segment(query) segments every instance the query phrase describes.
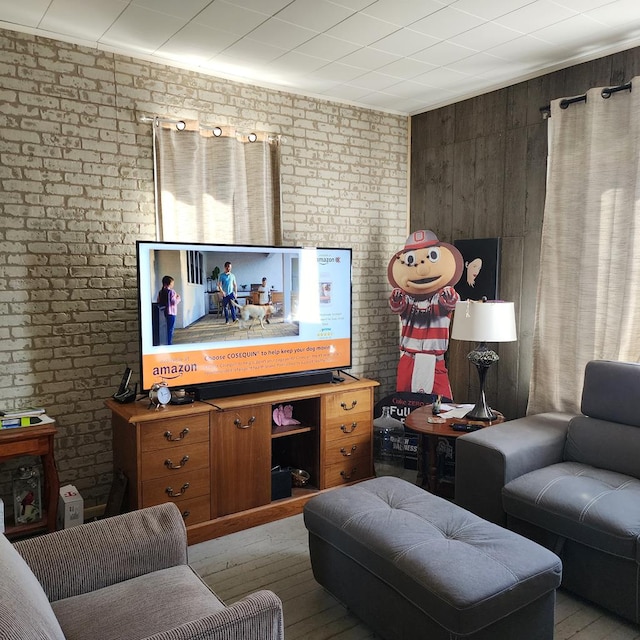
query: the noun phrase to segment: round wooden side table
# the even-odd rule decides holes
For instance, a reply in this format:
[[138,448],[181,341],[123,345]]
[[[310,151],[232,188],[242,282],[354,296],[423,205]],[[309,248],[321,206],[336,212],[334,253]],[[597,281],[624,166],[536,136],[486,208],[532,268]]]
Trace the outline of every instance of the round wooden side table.
[[502,423],[506,420],[502,414],[494,410],[497,415],[496,419],[489,421],[482,421],[463,418],[450,418],[441,423],[429,423],[428,419],[434,417],[432,411],[432,405],[428,404],[418,408],[408,414],[405,420],[405,425],[418,434],[418,484],[432,493],[440,495],[438,471],[438,438],[456,438],[469,432],[453,430],[452,425],[457,424],[477,425],[482,428]]

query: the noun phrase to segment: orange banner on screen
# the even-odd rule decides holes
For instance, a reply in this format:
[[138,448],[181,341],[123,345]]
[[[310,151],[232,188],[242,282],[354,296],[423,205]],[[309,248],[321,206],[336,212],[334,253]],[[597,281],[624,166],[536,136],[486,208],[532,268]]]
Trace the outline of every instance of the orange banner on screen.
[[332,369],[350,366],[350,340],[346,339],[306,341],[283,345],[278,344],[227,348],[217,348],[209,352],[205,349],[170,353],[149,354],[143,357],[143,379],[152,383],[165,381],[169,386],[188,386],[206,383],[292,373],[307,370]]

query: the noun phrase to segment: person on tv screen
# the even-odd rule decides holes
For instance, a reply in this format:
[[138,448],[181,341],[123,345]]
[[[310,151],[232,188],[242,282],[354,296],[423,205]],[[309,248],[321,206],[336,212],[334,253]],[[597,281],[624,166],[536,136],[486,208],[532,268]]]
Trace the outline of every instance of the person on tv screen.
[[259,293],[259,305],[266,305],[270,303],[270,297],[267,282],[267,278],[263,277],[260,285],[257,290]]
[[177,309],[178,305],[181,301],[181,297],[174,289],[174,278],[166,274],[162,280],[162,289],[158,292],[157,301],[166,318],[167,332],[167,344],[171,346],[172,342],[177,313]]
[[223,295],[223,307],[225,318],[225,324],[237,322],[235,307],[233,303],[237,296],[237,284],[235,276],[231,271],[232,267],[231,262],[227,261],[224,265],[224,272],[219,275],[218,286]]

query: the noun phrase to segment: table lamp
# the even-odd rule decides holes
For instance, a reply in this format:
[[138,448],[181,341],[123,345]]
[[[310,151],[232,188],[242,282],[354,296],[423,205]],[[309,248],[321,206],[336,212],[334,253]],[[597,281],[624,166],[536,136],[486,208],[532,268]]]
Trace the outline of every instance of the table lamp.
[[508,342],[517,340],[515,322],[514,303],[501,301],[467,301],[458,301],[455,308],[451,335],[452,339],[475,342],[479,345],[467,355],[468,360],[474,364],[478,371],[480,386],[480,393],[479,398],[474,407],[464,418],[473,420],[488,421],[496,419],[497,414],[492,411],[487,404],[484,390],[486,374],[490,366],[499,360],[498,354],[487,347],[487,342]]

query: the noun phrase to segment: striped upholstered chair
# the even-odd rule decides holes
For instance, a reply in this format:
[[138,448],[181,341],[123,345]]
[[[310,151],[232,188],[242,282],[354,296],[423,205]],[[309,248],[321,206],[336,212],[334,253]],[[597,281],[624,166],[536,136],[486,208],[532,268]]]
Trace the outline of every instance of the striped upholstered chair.
[[159,640],[280,640],[284,638],[281,601],[271,591],[258,591],[229,606],[223,604],[188,565],[186,531],[180,512],[174,504],[167,503],[12,544],[0,533],[0,640],[136,640],[140,639]]

